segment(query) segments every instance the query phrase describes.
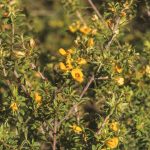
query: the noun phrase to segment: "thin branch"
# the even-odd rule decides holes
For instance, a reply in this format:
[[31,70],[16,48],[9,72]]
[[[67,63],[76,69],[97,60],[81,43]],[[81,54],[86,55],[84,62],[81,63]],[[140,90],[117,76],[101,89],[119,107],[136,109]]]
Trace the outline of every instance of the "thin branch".
[[[113,41],[115,40],[115,41],[118,45],[120,47],[119,41],[115,39],[116,34],[114,34],[114,29],[116,32],[116,30],[115,26],[113,30],[107,26],[107,25],[103,17],[96,7],[92,1],[93,0],[88,0],[89,3],[93,9],[96,13],[98,17],[99,17],[101,22],[103,23],[105,27],[111,31],[113,35],[112,36],[108,42],[107,43],[105,47],[104,45],[105,49],[108,49]],[[119,24],[120,19],[120,17],[118,17],[119,19],[118,18],[116,23],[117,25],[117,29]]]
[[54,124],[53,135],[53,144],[52,149],[55,150],[56,150],[57,136],[56,137],[57,131],[57,121],[55,116],[54,120]]
[[102,131],[102,130],[105,126],[105,125],[113,113],[114,112],[114,108],[108,115],[107,117],[106,115],[106,117],[101,125],[99,129],[96,133],[98,135],[100,135]]
[[[59,128],[62,123],[63,122],[69,119],[69,118],[73,113],[78,106],[81,102],[77,103],[79,104],[74,104],[70,109],[64,118],[61,120],[60,121],[58,124]],[[88,82],[84,88],[81,94],[80,95],[80,100],[82,98],[88,89],[91,84],[94,80],[94,74],[93,74]]]
[[99,17],[101,21],[105,26],[106,27],[108,28],[108,26],[107,26],[105,21],[103,17],[96,7],[92,1],[93,0],[88,0],[89,3],[93,9],[96,13],[98,17]]
[[82,16],[81,17],[81,13],[78,11],[76,11],[76,14],[79,19],[82,23],[86,25],[86,23]]
[[80,100],[82,98],[88,89],[91,84],[94,80],[94,74],[93,74],[88,82],[82,92],[80,96]]
[[106,50],[110,47],[115,38],[117,34],[118,27],[119,27],[120,18],[119,16],[116,20],[116,22],[114,27],[112,31],[113,35],[112,36],[108,41],[106,45],[104,46]]

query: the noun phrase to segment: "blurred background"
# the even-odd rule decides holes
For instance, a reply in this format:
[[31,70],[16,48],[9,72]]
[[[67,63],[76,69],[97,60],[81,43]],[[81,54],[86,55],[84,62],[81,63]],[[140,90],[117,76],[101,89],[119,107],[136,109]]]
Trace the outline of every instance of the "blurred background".
[[[45,56],[44,57],[44,62],[48,61],[47,54],[45,55],[43,54],[48,53],[54,53],[61,47],[67,48],[71,46],[73,42],[73,35],[72,35],[67,31],[68,29],[68,25],[72,23],[76,18],[76,17],[73,12],[70,12],[69,8],[65,7],[62,3],[67,1],[71,3],[76,3],[76,0],[40,0],[34,1],[28,0],[22,1],[22,7],[26,14],[28,19],[29,19],[29,27],[32,32],[38,40],[39,42],[41,57]],[[135,10],[136,16],[131,23],[128,24],[127,31],[126,42],[131,42],[136,45],[140,49],[142,46],[144,39],[150,37],[150,1],[146,0],[138,0],[136,3]],[[92,13],[93,10],[90,7],[87,1],[88,0],[79,0],[77,1],[78,5],[81,5],[81,11],[85,11],[85,8],[89,8],[87,14],[83,13],[84,16],[88,15],[88,13]],[[93,0],[94,4],[99,8],[103,5],[103,6],[111,0]],[[105,9],[104,9],[100,11],[102,14]],[[114,0],[115,2],[120,1],[118,0]]]

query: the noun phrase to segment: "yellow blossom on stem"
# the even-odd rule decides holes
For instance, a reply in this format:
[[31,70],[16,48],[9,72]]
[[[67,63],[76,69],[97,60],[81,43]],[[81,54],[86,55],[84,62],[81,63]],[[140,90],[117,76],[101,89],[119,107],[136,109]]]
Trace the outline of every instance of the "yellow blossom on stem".
[[117,130],[118,132],[119,126],[118,122],[112,122],[110,125],[110,129],[111,129],[116,132]]
[[94,45],[94,39],[92,38],[90,38],[87,43],[88,48],[89,47],[93,47]]
[[68,55],[66,59],[66,66],[67,70],[69,70],[73,69],[72,63],[73,59],[72,61],[71,55]]
[[123,69],[122,70],[121,66],[117,65],[115,67],[115,71],[118,73],[122,73]]
[[74,124],[75,125],[70,126],[75,133],[80,134],[82,132],[82,128]]
[[122,77],[119,77],[115,78],[115,79],[119,86],[123,85],[124,83],[124,78]]
[[119,142],[119,141],[118,137],[114,137],[106,141],[106,144],[109,148],[113,149],[117,147]]
[[77,68],[75,70],[74,68],[71,72],[71,76],[72,74],[73,79],[81,83],[81,81],[82,83],[84,79],[83,78],[83,74],[81,70]]
[[35,100],[36,103],[41,104],[42,100],[42,98],[37,91],[34,96]]
[[66,71],[67,69],[64,63],[62,61],[61,63],[60,61],[59,66],[62,71]]
[[67,54],[67,53],[62,47],[61,49],[60,47],[59,52],[62,56],[66,56]]
[[90,28],[85,25],[80,28],[80,32],[86,35],[90,33],[91,32],[91,28]]
[[79,65],[83,65],[87,63],[87,61],[83,58],[79,58],[78,57],[77,62]]
[[18,109],[17,103],[15,102],[13,102],[10,106],[10,107],[13,111],[17,111]]
[[73,33],[77,31],[80,27],[80,22],[78,21],[74,23],[69,26],[69,31]]

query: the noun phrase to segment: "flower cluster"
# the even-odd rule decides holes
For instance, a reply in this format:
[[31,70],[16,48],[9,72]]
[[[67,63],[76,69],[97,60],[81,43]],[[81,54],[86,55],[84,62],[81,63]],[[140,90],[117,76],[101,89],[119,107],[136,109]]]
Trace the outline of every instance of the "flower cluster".
[[64,62],[60,62],[59,65],[60,70],[66,73],[66,72],[69,73],[67,72],[71,73],[73,79],[80,83],[82,83],[84,79],[84,76],[82,71],[81,66],[86,64],[88,62],[83,58],[79,58],[81,57],[77,58],[73,57],[73,56],[76,52],[75,50],[71,49],[66,50],[62,48],[60,48],[59,51],[60,54],[65,57],[65,61]]

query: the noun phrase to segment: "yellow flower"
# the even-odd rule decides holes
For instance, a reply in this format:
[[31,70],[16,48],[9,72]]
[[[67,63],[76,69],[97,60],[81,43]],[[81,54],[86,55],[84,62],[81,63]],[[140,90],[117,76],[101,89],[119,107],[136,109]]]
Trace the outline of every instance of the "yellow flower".
[[113,149],[117,147],[119,142],[119,141],[118,137],[114,137],[106,141],[106,144],[109,148]]
[[75,32],[79,29],[80,25],[80,22],[78,21],[74,23],[69,26],[69,28],[70,32],[74,33]]
[[38,104],[41,104],[42,100],[42,98],[37,91],[34,96],[35,100]]
[[116,72],[120,73],[124,70],[118,65],[116,65],[115,68]]
[[93,47],[94,45],[94,39],[92,38],[91,37],[88,41],[87,46],[89,47]]
[[78,134],[82,132],[82,131],[81,127],[80,127],[76,125],[71,125],[73,126],[70,126],[74,132]]
[[110,129],[111,129],[116,132],[117,130],[118,132],[119,127],[118,122],[112,122],[110,125]]
[[10,106],[10,107],[13,111],[17,111],[18,109],[17,103],[15,102],[13,102]]
[[67,63],[66,66],[68,72],[70,70],[73,69],[73,67],[71,63]]
[[119,86],[123,85],[124,83],[124,78],[122,77],[119,77],[115,78],[115,79]]
[[66,71],[67,69],[64,63],[60,62],[59,65],[59,66],[62,71]]
[[90,28],[85,25],[80,28],[80,32],[87,35],[88,34],[91,32],[91,28]]
[[66,59],[66,66],[67,70],[69,70],[73,69],[73,68],[72,64],[71,64],[73,60],[72,61],[71,55],[68,55]]
[[62,56],[66,56],[67,54],[67,53],[62,47],[61,49],[60,47],[59,52]]
[[97,21],[98,20],[98,16],[95,14],[94,14],[91,19],[93,21]]
[[71,60],[71,58],[67,58],[66,63],[66,65],[62,62],[59,63],[59,66],[62,71],[68,71],[72,69],[73,69],[73,67],[71,63],[72,58]]
[[74,54],[75,52],[76,51],[72,49],[68,49],[67,52],[69,54]]
[[78,57],[77,62],[79,65],[83,65],[87,63],[87,61],[83,58],[79,58]]
[[74,68],[71,72],[71,74],[73,78],[74,79],[79,82],[81,82],[79,83],[83,82],[83,74],[81,70],[77,68],[75,70]]

